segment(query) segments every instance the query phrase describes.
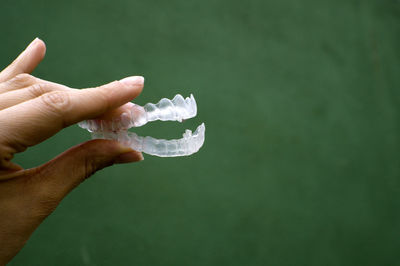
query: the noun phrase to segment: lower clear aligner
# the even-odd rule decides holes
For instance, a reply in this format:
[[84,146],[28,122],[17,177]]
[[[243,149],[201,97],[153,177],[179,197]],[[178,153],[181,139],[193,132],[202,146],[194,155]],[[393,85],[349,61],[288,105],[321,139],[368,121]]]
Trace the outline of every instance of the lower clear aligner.
[[186,130],[181,139],[174,139],[170,140],[160,139],[156,139],[152,137],[142,137],[132,132],[125,131],[111,132],[113,131],[104,132],[100,131],[91,133],[93,139],[107,139],[116,140],[126,146],[128,146],[137,151],[160,157],[168,157],[187,156],[197,152],[203,145],[205,138],[205,126],[203,122],[195,131],[193,134],[191,130]]

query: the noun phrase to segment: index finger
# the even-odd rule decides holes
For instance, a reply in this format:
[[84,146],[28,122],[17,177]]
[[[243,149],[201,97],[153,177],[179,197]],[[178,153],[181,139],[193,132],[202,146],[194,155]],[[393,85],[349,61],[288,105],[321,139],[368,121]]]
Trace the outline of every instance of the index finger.
[[[141,93],[143,86],[144,78],[139,76],[133,76],[98,87],[80,90],[53,91],[33,99],[0,111],[0,145],[11,148],[11,153],[19,152],[44,140],[55,134],[63,128],[83,120],[94,118],[108,111],[116,108],[133,99]],[[5,154],[0,150],[0,155]]]

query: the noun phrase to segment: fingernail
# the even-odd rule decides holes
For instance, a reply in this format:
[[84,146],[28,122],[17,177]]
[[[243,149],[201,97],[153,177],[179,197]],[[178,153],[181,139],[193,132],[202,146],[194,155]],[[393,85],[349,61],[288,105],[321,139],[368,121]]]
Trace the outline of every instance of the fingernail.
[[35,45],[40,39],[37,37],[26,47],[29,48]]
[[144,160],[142,153],[134,151],[132,152],[130,152],[124,153],[116,157],[116,158],[114,161],[114,163],[118,164],[125,163],[136,162]]
[[128,129],[128,128],[131,124],[131,119],[128,112],[123,112],[125,113],[122,113],[120,117],[121,117],[121,123],[122,127]]
[[126,86],[132,86],[143,85],[144,83],[144,77],[140,76],[131,76],[133,77],[128,77],[121,80],[119,81],[122,83],[126,85]]

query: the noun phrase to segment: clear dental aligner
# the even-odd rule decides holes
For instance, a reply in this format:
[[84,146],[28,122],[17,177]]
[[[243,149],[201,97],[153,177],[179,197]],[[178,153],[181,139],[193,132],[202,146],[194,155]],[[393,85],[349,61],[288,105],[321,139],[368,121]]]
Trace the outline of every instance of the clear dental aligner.
[[110,139],[118,141],[135,150],[160,157],[165,157],[188,156],[198,151],[203,145],[205,138],[205,126],[203,122],[193,134],[191,130],[186,130],[181,139],[176,139],[168,140],[149,137],[142,137],[132,132],[128,132],[129,128],[142,126],[148,122],[157,120],[166,121],[182,121],[196,116],[197,112],[197,106],[193,95],[185,99],[179,93],[171,100],[164,98],[160,100],[157,104],[149,103],[142,107],[134,104],[130,107],[129,111],[123,113],[118,117],[108,120],[88,120],[77,124],[92,133],[92,138]]
[[197,115],[197,106],[193,95],[184,99],[182,95],[178,94],[171,100],[164,98],[160,100],[157,104],[149,103],[143,106],[133,104],[128,111],[121,114],[122,115],[109,121],[103,120],[87,120],[79,123],[79,126],[91,132],[102,131],[117,131],[134,127],[139,127],[144,125],[149,122],[158,120],[165,121],[177,121],[181,122],[194,117]]
[[203,145],[205,138],[205,126],[202,122],[193,134],[191,130],[187,129],[183,135],[183,138],[179,139],[166,140],[164,139],[156,139],[152,137],[142,137],[132,132],[114,132],[110,131],[106,132],[92,132],[92,138],[109,139],[116,140],[127,146],[131,147],[134,150],[161,157],[168,157],[187,156],[197,152]]

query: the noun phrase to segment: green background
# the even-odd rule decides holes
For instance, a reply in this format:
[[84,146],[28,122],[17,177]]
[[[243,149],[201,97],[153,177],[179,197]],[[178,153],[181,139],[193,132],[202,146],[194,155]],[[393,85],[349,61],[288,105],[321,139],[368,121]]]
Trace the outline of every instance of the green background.
[[[144,161],[136,164],[114,166],[100,172],[73,191],[40,227],[9,265],[400,265],[400,0],[257,0],[239,1],[225,0],[115,1],[73,0],[65,1],[1,0],[1,24],[0,63],[5,67],[36,35],[47,43],[47,56],[33,75],[77,88],[91,87],[134,74],[145,75],[145,89],[135,103],[157,102],[162,97],[194,94],[198,104],[198,117],[184,123],[156,122],[136,130],[139,134],[175,139],[187,128],[193,129],[204,120],[206,127],[206,141],[202,149],[192,157],[162,158],[146,156]],[[73,125],[45,142],[16,157],[16,161],[26,167],[37,166],[72,146],[88,139],[90,134]]]

